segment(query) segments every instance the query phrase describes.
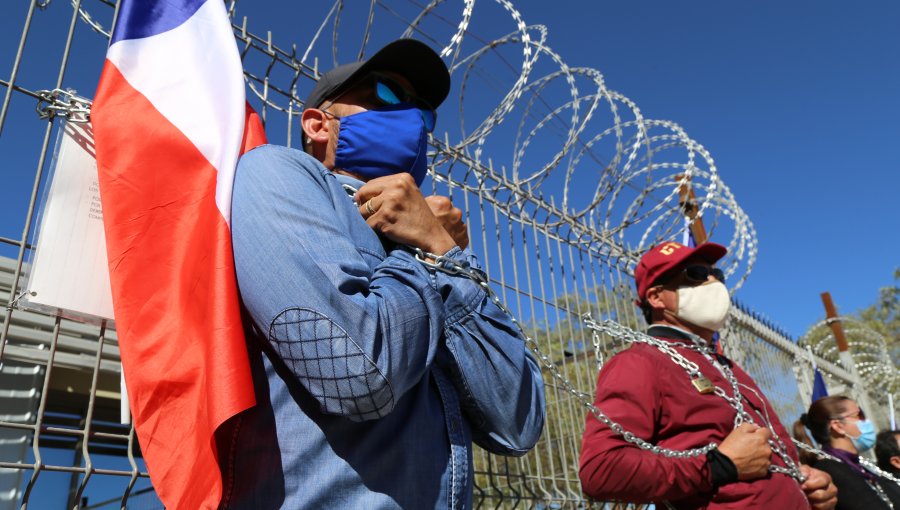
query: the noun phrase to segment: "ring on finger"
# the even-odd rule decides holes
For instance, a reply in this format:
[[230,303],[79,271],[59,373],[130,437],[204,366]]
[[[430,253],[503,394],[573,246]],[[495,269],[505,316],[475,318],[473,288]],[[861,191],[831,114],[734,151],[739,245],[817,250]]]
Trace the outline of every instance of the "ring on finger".
[[375,214],[377,210],[372,207],[372,199],[369,199],[365,204],[366,211],[368,212],[370,216]]

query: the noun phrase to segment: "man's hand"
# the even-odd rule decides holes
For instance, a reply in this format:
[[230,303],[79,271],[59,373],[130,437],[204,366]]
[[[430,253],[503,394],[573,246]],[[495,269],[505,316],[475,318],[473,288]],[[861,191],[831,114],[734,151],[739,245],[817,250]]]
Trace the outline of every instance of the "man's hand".
[[832,482],[830,475],[822,471],[805,465],[800,465],[800,472],[806,477],[806,481],[801,485],[801,489],[804,491],[813,510],[831,510],[835,508],[837,501],[837,489]]
[[738,480],[747,481],[767,476],[772,452],[767,440],[771,437],[771,432],[766,428],[762,428],[754,424],[744,423],[730,433],[718,447],[719,452],[727,456],[734,464],[738,472]]
[[409,245],[441,256],[457,244],[433,213],[411,175],[407,173],[398,174],[375,178],[360,187],[356,194],[356,198],[361,214],[371,228],[394,242]]
[[461,249],[465,249],[469,243],[468,233],[466,225],[462,220],[462,211],[454,206],[448,197],[435,195],[424,197],[434,216],[435,216]]

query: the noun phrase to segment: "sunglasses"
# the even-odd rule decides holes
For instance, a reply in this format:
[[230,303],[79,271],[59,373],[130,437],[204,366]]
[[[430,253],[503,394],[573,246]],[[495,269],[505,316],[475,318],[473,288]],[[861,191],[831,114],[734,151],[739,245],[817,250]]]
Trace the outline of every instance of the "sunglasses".
[[686,265],[681,271],[673,273],[669,279],[668,277],[668,282],[672,282],[677,281],[681,276],[681,281],[691,284],[701,284],[706,282],[710,276],[722,283],[725,283],[725,276],[721,269],[698,264]]
[[866,420],[865,414],[861,408],[855,413],[843,415],[835,417],[831,419],[842,421],[849,418],[853,418],[859,420]]
[[435,129],[437,113],[428,102],[412,93],[391,77],[377,72],[372,72],[362,78],[319,109],[339,118],[327,109],[350,91],[364,84],[369,86],[373,94],[367,98],[376,107],[391,106],[406,103],[411,104],[420,110],[427,132],[431,133]]
[[436,123],[436,113],[433,107],[426,101],[403,87],[400,83],[388,76],[377,72],[373,72],[368,75],[367,79],[371,80],[372,88],[374,92],[374,102],[379,106],[388,106],[397,105],[403,103],[410,103],[420,110],[426,129],[429,133],[434,131]]

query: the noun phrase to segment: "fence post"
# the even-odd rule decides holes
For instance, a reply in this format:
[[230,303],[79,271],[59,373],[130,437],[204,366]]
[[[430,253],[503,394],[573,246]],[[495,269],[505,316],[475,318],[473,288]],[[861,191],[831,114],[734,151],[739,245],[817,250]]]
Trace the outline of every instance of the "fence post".
[[849,345],[846,338],[839,315],[831,297],[830,293],[826,291],[821,294],[821,298],[826,312],[826,322],[831,329],[839,350],[840,361],[844,368],[848,370],[852,378],[853,391],[859,397],[858,401],[864,409],[872,409],[868,396],[868,392],[862,382],[855,363],[849,350]]
[[812,398],[815,359],[811,349],[808,345],[804,355],[799,353],[794,356],[793,363],[793,369],[801,399],[805,403],[811,403]]
[[893,393],[889,392],[887,396],[888,398],[888,411],[890,430],[896,430],[896,417],[894,404]]

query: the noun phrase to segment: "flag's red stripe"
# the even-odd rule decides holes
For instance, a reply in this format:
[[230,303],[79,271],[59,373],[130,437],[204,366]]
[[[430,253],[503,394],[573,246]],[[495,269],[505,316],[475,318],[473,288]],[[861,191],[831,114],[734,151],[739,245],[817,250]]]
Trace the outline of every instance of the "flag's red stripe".
[[240,153],[242,154],[254,148],[267,143],[263,125],[259,116],[248,102],[245,106],[245,123]]
[[166,508],[215,508],[219,502],[222,487],[213,432],[231,416],[255,404],[239,310],[229,229],[215,203],[216,170],[178,129],[169,123],[145,97],[131,87],[114,65],[107,61],[92,109],[114,306],[120,348],[134,421],[151,478]]

